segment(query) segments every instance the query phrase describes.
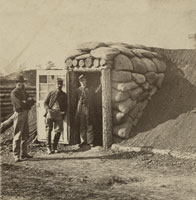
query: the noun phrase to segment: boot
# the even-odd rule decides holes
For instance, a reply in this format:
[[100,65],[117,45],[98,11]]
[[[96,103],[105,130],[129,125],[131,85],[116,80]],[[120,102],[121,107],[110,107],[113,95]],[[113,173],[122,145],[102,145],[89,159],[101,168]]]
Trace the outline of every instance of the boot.
[[56,132],[54,138],[53,149],[56,154],[58,152],[57,148],[58,144],[60,138],[61,132]]
[[51,134],[52,130],[48,130],[46,137],[46,143],[47,149],[47,153],[50,154],[52,153],[51,148]]

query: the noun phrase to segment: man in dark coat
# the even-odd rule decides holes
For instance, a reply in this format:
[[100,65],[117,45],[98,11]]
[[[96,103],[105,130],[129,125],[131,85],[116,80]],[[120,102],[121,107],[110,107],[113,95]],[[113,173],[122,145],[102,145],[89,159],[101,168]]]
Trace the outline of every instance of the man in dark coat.
[[32,158],[32,156],[27,153],[27,140],[29,136],[28,114],[28,112],[33,104],[35,103],[34,99],[28,99],[29,96],[25,89],[25,85],[24,84],[25,80],[23,76],[21,75],[20,75],[17,80],[16,88],[11,92],[11,100],[13,105],[14,113],[14,123],[13,142],[13,152],[15,161],[18,162],[22,160],[20,159],[27,158]]
[[[66,93],[62,91],[63,81],[61,78],[57,79],[57,89],[50,92],[49,93],[44,103],[44,104],[46,111],[45,118],[46,116],[46,135],[47,143],[46,141],[47,150],[48,154],[55,153],[53,152],[57,153],[58,152],[57,148],[60,137],[63,130],[63,121],[66,114],[67,108],[67,95]],[[55,134],[54,138],[53,145],[53,151],[51,148],[51,133],[53,129],[53,125],[54,127]]]
[[78,126],[80,135],[80,146],[84,144],[89,144],[91,147],[94,146],[93,142],[94,142],[93,123],[93,113],[94,115],[93,106],[93,91],[89,88],[87,86],[87,80],[85,76],[84,75],[80,75],[79,77],[79,81],[81,86],[77,89],[76,94],[77,103],[76,118],[75,118],[77,126]]

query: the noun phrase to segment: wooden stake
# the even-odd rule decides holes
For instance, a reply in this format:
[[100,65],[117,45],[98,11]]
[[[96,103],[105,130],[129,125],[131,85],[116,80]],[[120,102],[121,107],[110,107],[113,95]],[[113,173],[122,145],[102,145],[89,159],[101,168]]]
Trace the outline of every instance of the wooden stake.
[[103,144],[104,148],[108,149],[112,144],[112,115],[111,98],[111,73],[110,69],[105,69],[101,71],[101,75],[102,93],[102,123],[103,131],[102,129],[103,135]]

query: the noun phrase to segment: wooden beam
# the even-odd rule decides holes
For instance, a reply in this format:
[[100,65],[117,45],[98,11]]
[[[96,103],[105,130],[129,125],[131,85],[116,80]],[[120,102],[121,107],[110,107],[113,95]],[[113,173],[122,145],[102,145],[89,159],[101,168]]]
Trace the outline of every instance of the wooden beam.
[[73,69],[69,69],[69,71],[80,72],[99,72],[103,69],[101,68],[71,68]]
[[111,98],[111,73],[110,69],[104,69],[101,71],[101,75],[102,93],[102,123],[103,131],[102,129],[103,137],[103,147],[107,149],[112,145],[112,115]]
[[71,129],[70,114],[70,97],[69,99],[70,95],[70,84],[69,86],[70,78],[70,74],[66,69],[66,81],[67,97],[67,138],[69,145],[70,143],[71,133]]

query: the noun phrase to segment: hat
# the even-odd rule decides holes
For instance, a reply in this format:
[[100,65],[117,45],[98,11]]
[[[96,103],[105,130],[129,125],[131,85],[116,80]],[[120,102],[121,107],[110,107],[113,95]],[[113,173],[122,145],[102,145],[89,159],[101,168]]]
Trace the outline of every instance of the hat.
[[57,78],[57,83],[63,83],[63,79],[59,78]]
[[77,78],[80,80],[85,78],[86,80],[86,77],[82,74]]
[[19,75],[17,79],[16,80],[17,83],[23,83],[28,80],[24,78],[23,75]]

